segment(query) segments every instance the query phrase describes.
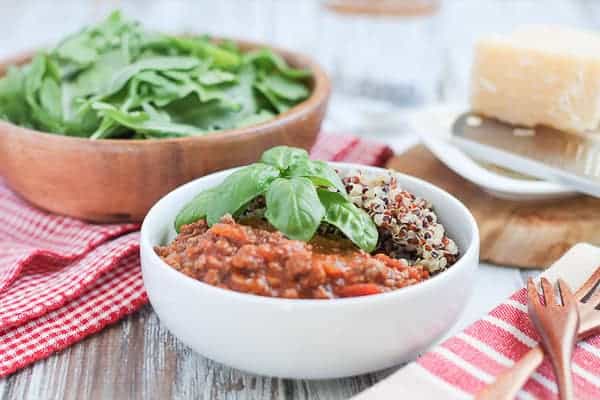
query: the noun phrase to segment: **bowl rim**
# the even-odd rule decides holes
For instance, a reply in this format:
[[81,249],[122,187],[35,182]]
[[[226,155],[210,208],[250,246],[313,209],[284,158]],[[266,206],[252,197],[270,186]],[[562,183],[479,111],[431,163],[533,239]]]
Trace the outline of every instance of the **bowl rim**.
[[[419,185],[438,193],[459,208],[468,226],[460,229],[467,229],[471,238],[464,252],[452,267],[422,282],[399,289],[374,295],[327,299],[290,299],[262,296],[216,287],[190,277],[175,269],[162,260],[156,253],[150,241],[148,232],[152,229],[149,225],[157,212],[162,206],[163,201],[185,187],[196,186],[202,179],[225,177],[241,167],[232,168],[204,176],[189,182],[175,189],[164,196],[153,206],[147,214],[142,224],[140,238],[140,252],[142,259],[145,253],[149,255],[153,268],[157,266],[166,274],[172,274],[173,279],[181,279],[183,285],[187,285],[198,290],[203,290],[216,296],[221,295],[235,301],[244,301],[272,306],[291,307],[328,307],[351,306],[358,303],[364,304],[408,297],[420,291],[426,293],[425,290],[440,285],[452,275],[456,274],[469,266],[469,260],[475,257],[478,263],[479,241],[479,232],[475,218],[465,205],[455,197],[439,187],[419,178],[390,169],[351,163],[329,162],[329,164],[346,169],[359,169],[376,172],[391,171],[403,180]],[[142,274],[145,278],[144,268],[142,266]]]
[[[218,42],[223,41],[232,41],[241,47],[243,52],[253,49],[267,48],[281,56],[293,66],[301,66],[311,71],[313,86],[309,97],[288,110],[267,121],[241,128],[218,131],[208,135],[158,139],[154,140],[142,139],[112,139],[92,140],[88,138],[63,135],[29,128],[15,124],[9,121],[0,120],[0,132],[9,129],[19,129],[20,133],[38,136],[46,139],[67,141],[73,143],[79,142],[99,146],[110,146],[128,144],[149,146],[161,143],[167,144],[194,141],[236,140],[241,136],[248,138],[261,135],[279,126],[284,126],[292,120],[305,118],[309,114],[313,112],[331,96],[331,82],[324,68],[312,58],[302,53],[284,49],[264,43],[239,39],[217,36],[212,36],[211,39]],[[27,63],[39,50],[28,51],[0,60],[0,78],[4,76],[8,67]],[[291,64],[290,59],[296,60]]]

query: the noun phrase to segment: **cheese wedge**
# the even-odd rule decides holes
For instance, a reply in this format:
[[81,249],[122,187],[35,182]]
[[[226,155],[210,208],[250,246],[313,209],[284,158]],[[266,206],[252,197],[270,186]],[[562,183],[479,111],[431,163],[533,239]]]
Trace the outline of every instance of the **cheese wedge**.
[[489,37],[479,41],[476,46],[471,81],[471,104],[473,111],[513,124],[530,127],[537,125],[548,125],[564,131],[575,132],[591,131],[600,127],[600,34],[558,27],[544,26],[531,26],[519,29],[506,36]]

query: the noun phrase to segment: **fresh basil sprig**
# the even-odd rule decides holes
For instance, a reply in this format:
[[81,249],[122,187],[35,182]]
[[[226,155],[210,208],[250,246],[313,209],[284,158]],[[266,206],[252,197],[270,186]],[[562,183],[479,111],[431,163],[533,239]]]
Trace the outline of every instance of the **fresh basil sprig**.
[[227,177],[220,185],[204,191],[198,195],[180,211],[175,220],[175,227],[177,231],[184,225],[205,218],[210,226],[218,222],[220,218],[227,214],[237,215],[245,210],[246,206],[256,197],[265,195],[266,209],[264,215],[268,222],[288,237],[293,239],[307,241],[312,238],[321,223],[327,223],[336,227],[356,245],[367,252],[374,251],[378,241],[378,232],[374,223],[368,215],[349,201],[344,185],[334,169],[325,162],[310,160],[306,150],[284,146],[277,146],[263,153],[261,161],[238,170]]

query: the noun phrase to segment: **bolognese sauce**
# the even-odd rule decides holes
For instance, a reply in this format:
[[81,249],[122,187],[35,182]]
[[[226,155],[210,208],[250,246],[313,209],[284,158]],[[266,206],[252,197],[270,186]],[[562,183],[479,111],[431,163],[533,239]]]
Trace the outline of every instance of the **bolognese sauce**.
[[226,216],[209,228],[205,220],[183,226],[175,240],[168,245],[154,248],[158,255],[174,268],[192,278],[217,287],[263,296],[284,298],[325,299],[370,295],[391,291],[429,279],[429,270],[421,265],[408,265],[404,260],[392,258],[384,254],[371,255],[357,248],[348,240],[332,239],[318,235],[309,242],[288,239],[281,234],[260,223],[250,220],[237,223],[230,216]]

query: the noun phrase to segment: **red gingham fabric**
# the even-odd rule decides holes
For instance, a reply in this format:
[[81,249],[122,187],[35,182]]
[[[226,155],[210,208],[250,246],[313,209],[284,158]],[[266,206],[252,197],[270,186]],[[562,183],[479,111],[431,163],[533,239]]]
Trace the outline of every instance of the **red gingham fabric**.
[[[53,215],[35,208],[13,193],[0,178],[0,377],[5,376],[70,345],[135,311],[148,302],[143,286],[139,261],[138,224],[121,224],[105,225],[91,224],[67,217]],[[393,153],[387,146],[350,136],[321,134],[310,155],[315,159],[354,162],[369,165],[383,165]]]
[[[417,363],[431,373],[465,394],[465,397],[476,394],[495,379],[495,377],[521,358],[540,340],[528,316],[527,309],[527,289],[521,289],[492,311],[457,335],[447,340],[418,359]],[[600,362],[600,336],[596,336],[577,344],[573,358],[573,376],[575,388],[575,398],[580,399],[600,399],[600,378],[597,373]],[[546,399],[558,399],[557,388],[551,366],[547,358],[528,381],[519,393],[519,398]]]

